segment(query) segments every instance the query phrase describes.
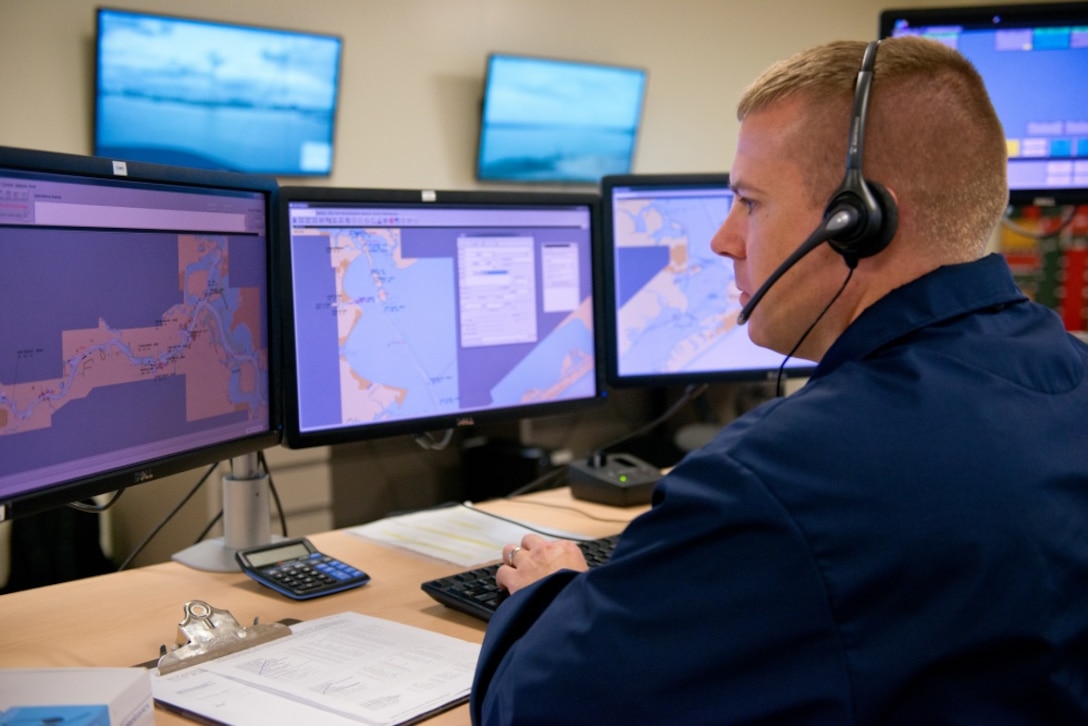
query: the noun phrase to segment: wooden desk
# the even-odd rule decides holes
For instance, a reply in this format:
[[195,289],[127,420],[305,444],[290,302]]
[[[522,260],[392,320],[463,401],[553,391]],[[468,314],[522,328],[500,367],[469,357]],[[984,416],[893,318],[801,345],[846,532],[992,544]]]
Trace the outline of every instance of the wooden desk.
[[[461,571],[463,567],[407,551],[388,548],[343,531],[333,531],[308,537],[319,549],[364,569],[373,577],[371,583],[362,588],[306,602],[292,601],[262,586],[240,573],[207,573],[172,562],[0,596],[0,667],[130,666],[157,658],[161,644],[174,644],[185,601],[202,600],[215,607],[229,610],[242,625],[292,618],[303,620],[353,610],[480,643],[486,623],[443,607],[420,590],[421,582]],[[480,507],[515,519],[598,537],[621,531],[625,523],[647,507],[615,508],[573,499],[566,488],[484,503]],[[433,718],[435,724],[469,724],[466,705]],[[187,723],[182,717],[157,708],[156,723]]]

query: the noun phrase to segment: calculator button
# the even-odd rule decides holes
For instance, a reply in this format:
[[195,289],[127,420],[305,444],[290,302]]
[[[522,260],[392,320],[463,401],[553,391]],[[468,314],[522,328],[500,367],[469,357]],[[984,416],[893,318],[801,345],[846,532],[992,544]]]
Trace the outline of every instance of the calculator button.
[[364,572],[322,553],[316,552],[290,560],[275,563],[248,573],[267,584],[275,583],[275,589],[300,599],[312,597],[365,583],[369,578]]

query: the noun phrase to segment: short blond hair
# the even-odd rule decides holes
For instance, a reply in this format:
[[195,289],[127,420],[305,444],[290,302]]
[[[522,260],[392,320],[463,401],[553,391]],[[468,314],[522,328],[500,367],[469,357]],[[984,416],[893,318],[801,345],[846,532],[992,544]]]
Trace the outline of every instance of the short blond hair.
[[[913,36],[882,40],[876,56],[867,122],[863,175],[893,190],[908,215],[911,232],[946,262],[969,260],[981,255],[1008,202],[1005,135],[978,71],[959,52],[938,42]],[[738,105],[739,120],[785,99],[802,98],[806,116],[803,131],[790,141],[801,164],[806,167],[805,179],[814,200],[829,198],[843,178],[852,96],[866,43],[855,41],[838,41],[806,50],[772,65],[747,88]]]

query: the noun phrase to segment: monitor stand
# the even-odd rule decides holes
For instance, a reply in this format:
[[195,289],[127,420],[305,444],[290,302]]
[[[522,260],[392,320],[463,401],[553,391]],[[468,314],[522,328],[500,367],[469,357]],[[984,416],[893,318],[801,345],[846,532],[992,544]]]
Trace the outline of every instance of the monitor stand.
[[203,541],[173,554],[172,559],[195,569],[216,572],[236,572],[241,570],[234,557],[237,550],[271,543],[283,537],[271,535],[268,474],[260,472],[257,453],[231,459],[231,474],[224,476],[222,482],[223,514],[223,536]]

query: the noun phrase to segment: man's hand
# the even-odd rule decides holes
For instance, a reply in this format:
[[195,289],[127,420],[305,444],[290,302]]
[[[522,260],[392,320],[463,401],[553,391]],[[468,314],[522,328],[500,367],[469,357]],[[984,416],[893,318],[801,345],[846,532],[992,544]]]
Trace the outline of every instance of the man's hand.
[[527,534],[522,540],[520,545],[508,545],[503,548],[503,565],[497,570],[496,581],[501,587],[513,593],[545,576],[563,569],[582,571],[588,570],[588,565],[577,543],[567,540],[548,540],[536,534]]

